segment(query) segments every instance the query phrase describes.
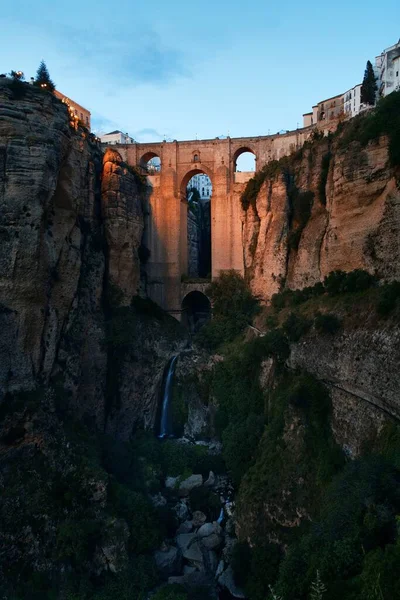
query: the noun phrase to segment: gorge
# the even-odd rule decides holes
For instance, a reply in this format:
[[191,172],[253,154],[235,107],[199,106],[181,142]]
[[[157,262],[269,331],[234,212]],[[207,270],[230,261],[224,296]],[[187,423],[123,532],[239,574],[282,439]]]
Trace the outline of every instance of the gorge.
[[319,584],[323,600],[400,599],[400,585],[392,574],[400,565],[398,522],[400,512],[399,379],[400,345],[400,92],[392,93],[371,112],[341,124],[333,135],[315,131],[294,153],[269,161],[231,199],[241,224],[241,237],[234,253],[242,259],[243,271],[223,269],[199,290],[182,281],[185,296],[202,293],[204,316],[212,305],[212,319],[191,331],[156,303],[147,245],[152,190],[142,170],[128,163],[118,148],[103,148],[85,128],[71,128],[66,107],[48,91],[0,80],[0,591],[4,599],[40,598],[70,600],[125,598],[164,600],[204,600],[215,598],[310,600]]

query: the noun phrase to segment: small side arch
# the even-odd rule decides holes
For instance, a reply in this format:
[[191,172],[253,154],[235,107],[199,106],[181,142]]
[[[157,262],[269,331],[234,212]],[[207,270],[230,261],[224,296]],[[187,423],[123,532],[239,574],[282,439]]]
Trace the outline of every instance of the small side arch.
[[140,167],[150,174],[154,174],[161,171],[161,160],[159,155],[152,151],[149,151],[142,156],[139,162]]
[[186,294],[182,301],[182,323],[188,328],[191,333],[196,333],[211,317],[211,303],[208,297],[202,292],[195,290]]
[[249,146],[244,146],[239,148],[234,152],[233,157],[233,172],[242,171],[246,171],[248,172],[256,170],[257,156],[255,150]]

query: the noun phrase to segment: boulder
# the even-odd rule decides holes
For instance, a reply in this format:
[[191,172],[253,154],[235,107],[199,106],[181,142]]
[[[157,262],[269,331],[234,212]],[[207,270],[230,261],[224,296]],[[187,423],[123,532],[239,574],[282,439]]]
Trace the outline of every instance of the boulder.
[[182,523],[181,524],[177,530],[177,534],[180,534],[189,533],[193,531],[193,522],[188,520],[187,520]]
[[168,584],[172,585],[173,584],[184,585],[185,581],[185,580],[184,576],[170,576],[168,579]]
[[227,566],[229,567],[222,573],[218,579],[218,583],[223,587],[227,589],[231,595],[235,598],[245,598],[244,592],[235,584],[233,570],[231,566]]
[[216,482],[216,477],[215,475],[211,470],[207,479],[204,484],[207,487],[212,487],[214,486]]
[[176,539],[183,556],[190,564],[200,570],[204,570],[203,555],[198,543],[196,534],[192,533],[188,533],[186,534],[179,534]]
[[160,493],[157,494],[150,497],[152,503],[155,508],[165,506],[167,503],[167,501],[165,497]]
[[200,527],[197,533],[198,538],[201,542],[203,546],[210,550],[216,548],[221,544],[222,540],[222,530],[218,523],[214,522],[215,523],[206,523]]
[[165,487],[168,489],[175,489],[177,486],[178,485],[179,477],[176,477],[168,476],[165,481]]
[[173,546],[168,547],[164,545],[162,549],[158,550],[154,553],[154,557],[157,568],[161,575],[165,577],[178,573],[180,573],[182,564],[182,553],[180,549]]
[[196,568],[192,566],[186,565],[184,565],[183,570],[183,572],[184,576],[188,576],[195,572],[196,572]]
[[184,501],[180,501],[182,502],[179,502],[175,505],[173,510],[174,510],[176,514],[178,519],[182,522],[186,521],[188,519],[189,515],[189,510],[187,505]]
[[185,480],[180,483],[179,488],[179,496],[188,496],[191,490],[198,487],[202,486],[203,482],[203,478],[201,474],[196,475],[194,474],[189,477]]
[[201,526],[206,522],[207,518],[205,514],[203,512],[199,511],[195,511],[192,516],[192,521],[194,529],[195,528],[197,528]]

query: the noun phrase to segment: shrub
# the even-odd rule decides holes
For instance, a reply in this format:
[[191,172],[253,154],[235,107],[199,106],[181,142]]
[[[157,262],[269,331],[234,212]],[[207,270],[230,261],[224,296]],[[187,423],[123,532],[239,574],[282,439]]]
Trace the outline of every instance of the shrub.
[[210,351],[214,351],[222,344],[232,342],[243,330],[248,325],[248,320],[243,315],[239,315],[235,320],[229,317],[219,316],[214,317],[202,327],[195,337],[195,341],[200,345]]
[[12,93],[13,97],[13,99],[18,100],[20,100],[24,98],[27,92],[28,84],[25,83],[15,78],[13,78],[8,84],[8,86]]
[[361,114],[339,128],[337,132],[340,146],[347,147],[352,141],[358,141],[362,146],[366,146],[370,141],[378,138],[382,135],[388,135],[389,139],[389,157],[391,165],[395,166],[400,164],[400,92],[393,92],[384,98],[380,99],[375,109],[365,114]]
[[328,333],[333,334],[337,332],[341,327],[341,323],[337,316],[333,314],[329,313],[323,313],[317,312],[314,321],[314,325],[317,330],[322,333]]
[[[312,583],[312,576],[318,568],[322,579],[329,589],[342,589],[339,597],[347,599],[368,597],[361,593],[359,587],[371,582],[377,575],[377,570],[373,573],[370,567],[374,562],[379,571],[380,558],[375,549],[387,546],[389,552],[396,538],[396,515],[399,510],[398,471],[381,458],[371,456],[347,463],[342,472],[335,478],[325,494],[319,520],[311,527],[310,532],[302,536],[298,542],[292,545],[280,569],[278,591],[290,600],[303,596]],[[385,575],[381,580],[383,597],[394,598],[391,592],[394,578]],[[351,592],[358,591],[354,597]]]
[[400,281],[394,281],[394,282],[382,285],[379,289],[378,301],[377,306],[377,310],[378,314],[382,316],[386,316],[392,312],[399,304],[400,296]]
[[301,337],[307,333],[311,327],[312,321],[301,315],[291,312],[282,327],[287,336],[290,341],[295,342],[299,341]]
[[209,489],[203,486],[191,490],[189,495],[191,510],[194,511],[202,511],[207,517],[207,521],[214,521],[218,518],[221,509],[221,505],[219,497]]
[[196,337],[198,343],[211,351],[215,350],[220,344],[232,341],[240,334],[247,325],[258,310],[258,302],[253,296],[248,285],[240,274],[233,270],[222,272],[218,278],[213,281],[208,288],[207,292],[211,299],[213,304],[213,319],[206,324],[200,331]]
[[364,291],[376,285],[377,281],[376,276],[372,275],[366,271],[361,269],[358,269],[347,273],[340,270],[333,271],[326,276],[324,280],[324,286],[329,295],[335,295],[343,293],[351,293]]
[[282,173],[287,163],[287,157],[285,157],[279,161],[275,160],[270,162],[254,175],[254,177],[249,180],[241,197],[241,203],[243,210],[247,210],[251,205],[255,206],[258,194],[264,182],[268,179],[275,179],[278,174]]
[[240,315],[250,318],[254,315],[257,307],[257,301],[253,296],[249,287],[241,275],[234,270],[222,272],[218,278],[212,281],[207,290],[207,292],[211,298],[213,305],[213,313],[218,316],[228,316],[235,318]]
[[264,416],[250,413],[245,420],[231,422],[225,430],[222,437],[223,445],[223,455],[229,472],[234,482],[238,484],[253,462],[255,452],[262,434],[264,427]]
[[302,192],[293,186],[289,193],[289,199],[291,211],[290,216],[290,226],[291,230],[288,237],[288,246],[292,249],[297,249],[299,244],[302,233],[310,217],[314,196],[314,192]]
[[326,204],[326,188],[329,171],[330,164],[332,156],[331,152],[329,151],[322,157],[321,166],[321,170],[318,188],[319,192],[319,198],[321,203],[325,206]]
[[152,600],[187,600],[188,596],[183,586],[176,584],[167,584],[161,588],[152,596]]
[[248,365],[259,365],[264,358],[275,358],[278,363],[282,363],[289,357],[290,351],[289,345],[286,337],[282,329],[278,328],[279,329],[273,329],[265,334],[263,337],[257,337],[244,346],[244,359]]

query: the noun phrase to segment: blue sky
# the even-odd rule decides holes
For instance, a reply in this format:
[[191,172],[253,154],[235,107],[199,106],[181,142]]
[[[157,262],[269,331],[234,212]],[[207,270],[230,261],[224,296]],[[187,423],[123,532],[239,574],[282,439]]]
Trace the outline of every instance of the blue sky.
[[400,5],[397,0],[386,0],[381,4],[367,0],[326,2],[316,1],[271,3],[266,0],[204,0],[197,2],[174,0],[119,0],[115,2],[105,0],[58,3],[54,0],[14,0],[1,7],[0,72],[22,69],[27,77],[34,75],[41,58],[45,60],[58,89],[92,111],[93,129],[104,132],[117,128],[128,132],[139,141],[154,141],[164,138],[179,139],[211,138],[222,135],[240,136],[261,135],[294,128],[302,123],[302,114],[318,101],[341,92],[361,81],[366,61],[400,38]]

